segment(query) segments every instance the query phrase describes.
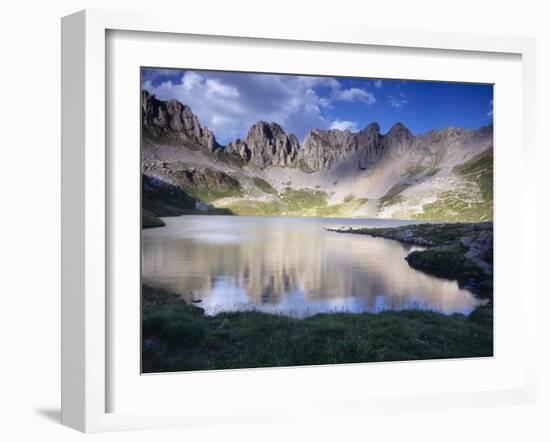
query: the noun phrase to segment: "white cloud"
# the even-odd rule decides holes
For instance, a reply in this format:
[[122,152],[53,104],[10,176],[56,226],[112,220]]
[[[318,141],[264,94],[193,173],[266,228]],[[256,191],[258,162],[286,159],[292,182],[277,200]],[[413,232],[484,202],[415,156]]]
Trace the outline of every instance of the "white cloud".
[[378,89],[380,89],[383,85],[383,81],[378,79],[374,81],[374,86]]
[[217,95],[221,97],[238,97],[239,93],[235,87],[230,86],[223,84],[218,80],[214,79],[206,79],[205,83],[206,89],[206,95],[211,96]]
[[357,122],[348,121],[344,120],[335,120],[330,123],[330,129],[335,129],[343,131],[348,130],[352,132],[356,132],[359,130]]
[[322,107],[330,108],[332,107],[331,102],[329,99],[325,98],[320,98],[319,101],[319,105]]
[[[203,82],[203,77],[193,72],[186,72],[183,76],[181,80],[181,88],[186,91],[191,91],[201,86],[202,80]],[[167,85],[172,85],[172,82],[168,82]]]
[[211,120],[215,126],[218,126],[226,124],[231,120],[225,117],[225,116],[214,113],[212,116]]
[[243,138],[252,124],[259,120],[279,123],[288,133],[294,133],[301,140],[311,128],[329,128],[331,123],[323,115],[324,109],[332,109],[335,102],[341,101],[365,103],[370,106],[376,102],[375,96],[367,90],[358,88],[343,88],[341,83],[335,78],[282,75],[265,75],[225,72],[185,71],[180,78],[169,79],[159,84],[154,83],[150,75],[143,84],[143,88],[163,100],[174,98],[191,107],[203,125],[211,129],[220,143],[226,144],[238,137]]
[[342,89],[339,87],[333,89],[331,96],[333,100],[339,101],[362,102],[370,105],[375,103],[376,99],[374,95],[364,89],[356,88]]
[[488,117],[493,117],[493,99],[491,99],[489,105],[490,105],[490,109],[487,114]]
[[395,96],[389,96],[388,99],[389,105],[396,108],[401,108],[408,104],[405,94],[401,93],[399,95]]

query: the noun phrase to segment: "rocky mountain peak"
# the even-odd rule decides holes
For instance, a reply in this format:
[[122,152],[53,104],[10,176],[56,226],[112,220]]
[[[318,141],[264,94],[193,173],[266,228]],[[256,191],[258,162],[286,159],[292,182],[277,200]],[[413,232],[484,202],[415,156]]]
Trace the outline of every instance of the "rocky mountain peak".
[[142,125],[145,136],[150,135],[155,139],[163,138],[167,138],[175,140],[193,149],[202,148],[212,152],[220,148],[213,134],[207,127],[202,127],[198,119],[194,114],[189,106],[185,105],[174,99],[166,101],[161,101],[147,91],[143,90],[141,95],[142,101]]
[[371,133],[379,135],[380,133],[380,127],[379,123],[375,122],[373,122],[359,132],[364,133]]
[[246,139],[260,138],[271,139],[285,134],[285,133],[281,126],[274,122],[270,123],[263,121],[258,121],[250,128]]
[[227,146],[227,151],[235,153],[245,160],[262,169],[272,166],[292,166],[297,158],[300,147],[298,140],[294,134],[286,134],[283,128],[276,123],[268,123],[264,121],[258,121],[249,130],[245,140],[238,139]]
[[244,163],[262,170],[273,166],[286,167],[296,167],[309,172],[316,172],[342,166],[347,170],[351,167],[361,170],[371,170],[383,159],[391,160],[408,154],[411,163],[425,159],[425,153],[418,148],[428,146],[433,150],[451,144],[491,145],[493,130],[492,125],[473,130],[452,127],[430,131],[422,135],[414,136],[409,129],[401,123],[394,124],[388,132],[382,136],[379,123],[374,122],[357,132],[333,129],[311,129],[301,145],[294,134],[287,134],[281,126],[274,122],[258,121],[251,126],[245,138],[234,140],[225,147],[218,144],[212,132],[202,126],[190,107],[174,99],[165,101],[160,100],[146,91],[142,91],[142,120],[143,136],[151,142],[151,158],[159,154],[159,144],[166,144],[172,147],[180,146],[188,150],[200,150],[216,153],[226,152],[242,159]]
[[389,138],[398,142],[408,141],[412,140],[413,136],[409,129],[401,123],[399,122],[393,125],[385,136]]
[[395,123],[386,134],[381,137],[382,150],[387,151],[392,151],[394,155],[399,153],[402,149],[406,149],[411,146],[415,138],[408,128],[401,123]]
[[472,138],[476,141],[491,141],[492,143],[493,135],[493,131],[494,129],[493,124],[489,124],[491,125],[484,126],[476,130],[472,131]]
[[356,141],[353,133],[349,131],[343,131],[336,129],[327,130],[317,129],[313,129],[306,135],[299,156],[299,161],[312,171],[325,170],[329,169],[335,162],[342,158],[349,157],[351,153],[356,150]]

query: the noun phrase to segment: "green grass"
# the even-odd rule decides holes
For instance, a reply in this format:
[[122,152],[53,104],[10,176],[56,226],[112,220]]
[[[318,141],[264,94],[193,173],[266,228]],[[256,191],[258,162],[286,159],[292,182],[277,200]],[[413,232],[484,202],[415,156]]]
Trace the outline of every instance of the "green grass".
[[302,211],[318,207],[323,207],[327,205],[327,195],[324,191],[305,189],[294,189],[287,187],[281,197],[281,198],[288,208],[288,211],[293,212],[302,212]]
[[277,199],[267,201],[251,200],[246,200],[242,200],[234,201],[224,206],[226,208],[236,215],[245,216],[277,216],[283,214],[286,207]]
[[493,277],[491,273],[487,273],[478,266],[464,256],[465,249],[457,245],[441,247],[419,251],[414,251],[409,254],[406,259],[410,266],[416,269],[435,276],[451,280],[456,280],[461,287],[467,287],[481,297],[489,299],[493,299]]
[[355,195],[351,194],[345,197],[343,201],[344,203],[348,203],[354,200],[355,199]]
[[384,196],[380,198],[380,201],[383,206],[390,206],[404,201],[404,197],[400,194],[407,189],[411,185],[404,183],[400,183],[392,187]]
[[493,148],[492,146],[465,163],[454,168],[454,172],[466,182],[464,188],[442,193],[435,202],[423,206],[423,213],[413,215],[412,218],[452,221],[489,221],[493,219]]
[[166,183],[154,185],[154,180],[144,174],[142,178],[144,185],[147,189],[142,191],[142,210],[146,213],[159,217],[164,216],[176,216],[188,213],[193,213],[195,210],[195,204],[197,200],[176,186]]
[[270,194],[277,194],[277,191],[266,181],[258,177],[254,177],[253,180],[254,185],[258,187],[262,192]]
[[344,198],[342,203],[333,205],[329,205],[325,207],[320,207],[315,210],[315,216],[324,217],[346,217],[355,216],[355,212],[359,210],[362,206],[368,202],[368,198],[358,198],[353,195],[349,195]]
[[[422,211],[404,209],[392,215],[406,219],[430,220],[439,221],[455,221],[470,222],[489,221],[493,219],[493,146],[461,165],[457,166],[453,169],[461,184],[452,190],[437,194],[437,201],[422,205]],[[411,185],[404,183],[394,185],[380,200],[381,208],[387,207],[406,202],[403,192]],[[423,173],[428,177],[435,175],[439,170],[435,165],[428,170],[417,168],[409,171],[410,177]],[[440,162],[436,160],[436,165]]]
[[317,211],[321,208],[327,208],[326,193],[318,190],[302,189],[297,190],[287,187],[283,193],[275,196],[269,200],[241,200],[233,201],[224,206],[236,215],[261,216],[276,216],[280,215],[295,216],[317,216]]
[[196,204],[199,200],[175,185],[160,182],[156,184],[154,179],[143,174],[142,203],[142,228],[164,226],[164,222],[158,218],[163,217],[178,216],[187,214],[222,215],[232,215],[233,213],[228,209],[209,206],[206,212],[197,210]]
[[340,217],[353,216],[355,212],[361,208],[369,200],[365,198],[358,198],[353,195],[348,195],[341,204],[327,205],[327,193],[319,190],[301,189],[296,190],[287,187],[283,193],[268,200],[242,200],[232,201],[225,205],[223,205],[236,215],[257,216],[279,216],[283,215],[287,216],[320,217]]
[[209,203],[227,197],[238,197],[242,196],[242,190],[239,181],[232,177],[220,171],[208,168],[202,169],[191,169],[177,170],[174,174],[175,179],[180,187],[189,194],[205,203]]
[[478,308],[469,316],[457,314],[450,316],[432,312],[413,310],[372,314],[334,313],[317,315],[303,319],[253,312],[223,313],[213,316],[205,316],[202,309],[187,304],[177,296],[162,290],[144,286],[142,304],[143,348],[142,356],[144,372],[161,372],[195,370],[205,370],[349,363],[493,356],[493,312],[491,304]]
[[438,247],[421,251],[412,251],[406,258],[407,262],[414,268],[421,270],[432,275],[452,280],[456,280],[460,283],[466,283],[471,280],[483,280],[486,276],[485,272],[480,268],[464,257],[465,249],[455,244],[450,246]]
[[142,228],[146,228],[159,227],[165,226],[165,223],[153,213],[146,209],[142,209]]
[[491,205],[492,210],[493,196],[493,165],[494,161],[493,154],[493,146],[492,146],[486,150],[462,165],[455,167],[455,172],[468,179],[477,183],[481,191],[484,202]]
[[492,201],[482,200],[472,200],[472,195],[477,192],[477,188],[472,188],[470,192],[464,191],[454,191],[444,192],[439,195],[437,201],[424,205],[422,213],[415,213],[410,216],[411,219],[451,221],[464,221],[468,222],[489,221],[493,219],[493,208]]

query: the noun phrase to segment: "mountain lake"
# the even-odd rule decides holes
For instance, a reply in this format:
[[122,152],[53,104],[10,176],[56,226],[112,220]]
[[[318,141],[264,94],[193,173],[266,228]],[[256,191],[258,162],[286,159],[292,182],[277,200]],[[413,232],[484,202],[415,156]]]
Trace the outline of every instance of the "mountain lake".
[[415,223],[406,221],[369,219],[306,218],[186,215],[162,218],[167,226],[142,230],[142,283],[165,289],[178,294],[187,301],[204,309],[207,316],[221,312],[252,310],[298,317],[334,312],[380,312],[386,310],[421,309],[450,314],[459,313],[468,314],[483,302],[467,290],[459,288],[457,282],[434,277],[410,267],[404,258],[412,251],[421,248],[406,245],[393,240],[326,231],[325,228],[358,227],[393,227]]

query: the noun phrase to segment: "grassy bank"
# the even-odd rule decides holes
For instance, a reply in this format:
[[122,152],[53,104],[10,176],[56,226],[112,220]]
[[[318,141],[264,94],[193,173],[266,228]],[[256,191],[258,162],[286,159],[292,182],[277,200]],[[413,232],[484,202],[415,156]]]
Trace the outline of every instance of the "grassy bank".
[[163,221],[153,213],[146,209],[142,209],[142,222],[141,224],[142,228],[147,228],[160,227],[165,226],[165,225],[164,221]]
[[366,362],[372,362],[491,356],[493,352],[493,319],[492,304],[480,307],[469,316],[459,315],[446,316],[438,313],[413,310],[397,312],[390,311],[374,314],[364,313],[360,314],[344,313],[321,314],[303,319],[299,319],[256,312],[223,313],[213,316],[205,316],[202,309],[186,303],[177,296],[162,290],[144,286],[142,290],[143,372],[226,369]]
[[[328,204],[329,195],[324,191],[308,189],[294,189],[287,187],[281,193],[277,193],[274,190],[268,193],[276,193],[268,199],[261,200],[253,199],[243,199],[231,201],[222,207],[229,209],[234,215],[251,216],[268,216],[323,217],[343,217],[350,216],[369,201],[365,198],[358,198],[351,194],[346,197],[341,203],[335,204]],[[267,193],[267,187],[263,191]]]

